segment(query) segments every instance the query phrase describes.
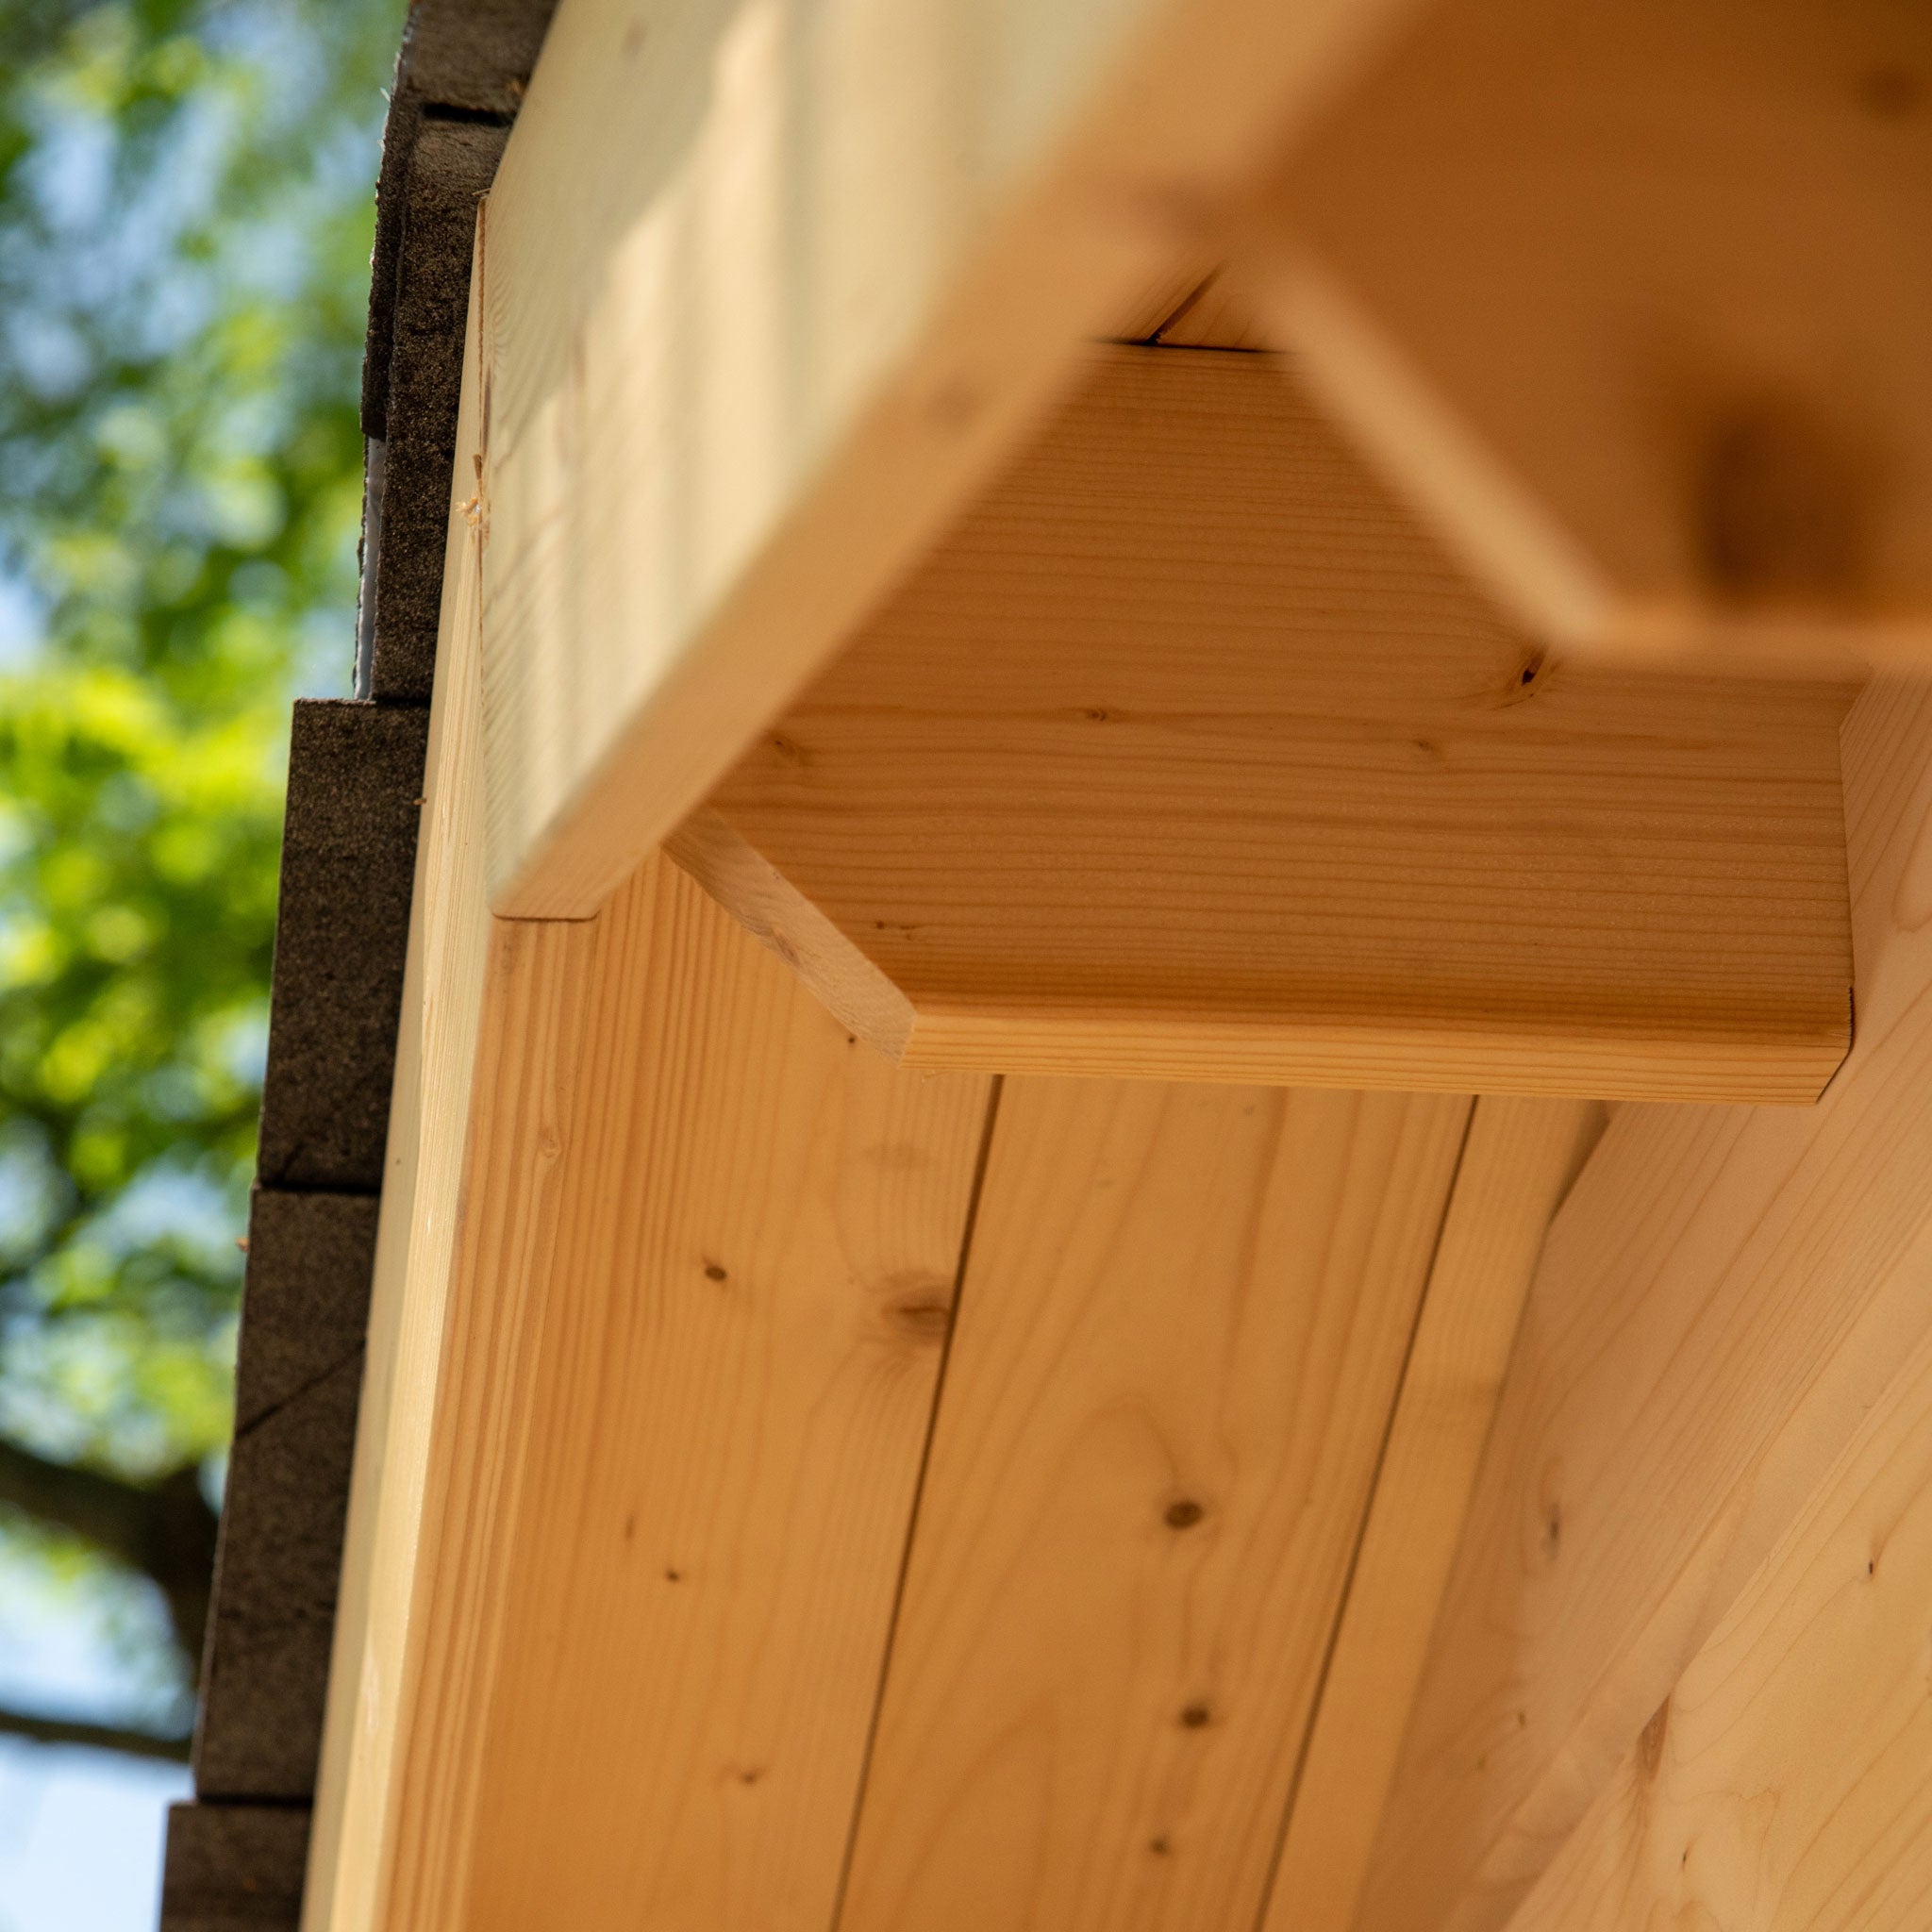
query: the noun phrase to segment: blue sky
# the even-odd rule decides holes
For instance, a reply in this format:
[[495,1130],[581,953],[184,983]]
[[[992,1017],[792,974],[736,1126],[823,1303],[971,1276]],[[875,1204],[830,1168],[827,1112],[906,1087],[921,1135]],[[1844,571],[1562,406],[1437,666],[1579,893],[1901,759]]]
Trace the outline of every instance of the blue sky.
[[[166,1806],[191,1790],[187,1767],[0,1738],[0,1932],[155,1932],[160,1855]],[[92,1567],[63,1581],[0,1530],[0,1705],[53,1714],[149,1724],[179,1690],[154,1680],[154,1625],[167,1614],[148,1585]]]
[[0,1932],[155,1932],[166,1806],[190,1794],[187,1767],[142,1762],[101,1753],[0,1740]]

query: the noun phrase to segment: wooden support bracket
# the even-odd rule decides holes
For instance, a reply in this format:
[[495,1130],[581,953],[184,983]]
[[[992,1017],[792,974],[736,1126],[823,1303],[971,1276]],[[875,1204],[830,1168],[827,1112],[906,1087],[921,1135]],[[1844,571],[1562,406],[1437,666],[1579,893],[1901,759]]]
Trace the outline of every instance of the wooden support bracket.
[[1116,346],[1096,351],[1091,378],[669,845],[675,858],[797,968],[841,1020],[896,1059],[924,1066],[1345,1086],[1803,1103],[1814,1100],[1848,1046],[1850,959],[1837,733],[1849,693],[1834,684],[1678,676],[1554,662],[1490,608],[1324,425],[1279,356]]

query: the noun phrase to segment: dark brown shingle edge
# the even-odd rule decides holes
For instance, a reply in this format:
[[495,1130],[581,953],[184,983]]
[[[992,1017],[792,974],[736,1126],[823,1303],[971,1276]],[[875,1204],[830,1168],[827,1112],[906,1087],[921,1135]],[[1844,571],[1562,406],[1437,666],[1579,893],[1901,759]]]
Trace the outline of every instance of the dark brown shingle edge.
[[355,699],[298,703],[293,720],[266,1077],[238,1363],[237,1408],[194,1755],[196,1800],[171,1812],[160,1915],[161,1932],[263,1932],[297,1926],[338,1588],[414,868],[475,204],[491,180],[556,0],[412,0],[384,133],[362,406],[369,458]]

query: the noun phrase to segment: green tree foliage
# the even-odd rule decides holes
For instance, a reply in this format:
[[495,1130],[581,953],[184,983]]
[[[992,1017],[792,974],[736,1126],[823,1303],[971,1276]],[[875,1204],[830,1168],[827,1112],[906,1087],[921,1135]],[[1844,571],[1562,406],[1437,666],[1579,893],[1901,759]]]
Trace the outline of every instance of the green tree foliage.
[[[0,0],[0,1500],[74,1559],[74,1542],[146,1569],[167,1591],[184,1650],[196,1651],[205,1600],[177,1570],[205,1564],[210,1519],[181,1500],[227,1431],[242,1231],[259,1100],[289,697],[348,688],[361,461],[357,398],[382,95],[401,25],[401,0]],[[148,1508],[177,1554],[141,1555],[154,1536],[102,1515],[116,1493]]]

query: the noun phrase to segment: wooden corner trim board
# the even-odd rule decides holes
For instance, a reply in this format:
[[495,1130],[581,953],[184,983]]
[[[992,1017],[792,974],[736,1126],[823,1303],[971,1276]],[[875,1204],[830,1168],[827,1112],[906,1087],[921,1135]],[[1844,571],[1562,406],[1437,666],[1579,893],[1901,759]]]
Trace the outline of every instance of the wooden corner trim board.
[[1357,1932],[1493,1932],[1507,1923],[1895,1374],[1932,1328],[1932,691],[1889,678],[1873,684],[1853,707],[1844,733],[1849,852],[1860,994],[1858,1037],[1841,1073],[1812,1112],[1623,1107],[1555,1222],[1544,1248],[1386,1809]]
[[490,368],[482,498],[491,524],[482,645],[491,902],[520,918],[586,916],[665,839],[1058,392],[1089,340],[1105,334],[1211,239],[1221,210],[1420,0],[1098,0],[1004,9],[995,27],[977,0],[943,0],[910,16],[891,0],[744,0],[707,8],[562,0],[491,193],[485,333]]
[[489,918],[483,875],[481,724],[477,672],[481,523],[467,513],[464,470],[481,437],[477,311],[473,275],[424,795],[361,1397],[302,1921],[304,1932],[368,1932],[376,1925],[392,1839],[408,1685],[419,1624],[417,1542],[429,1491],[432,1442],[443,1384],[444,1342],[480,1046],[504,1035],[504,1004],[521,951],[572,941],[573,927],[518,930]]

